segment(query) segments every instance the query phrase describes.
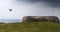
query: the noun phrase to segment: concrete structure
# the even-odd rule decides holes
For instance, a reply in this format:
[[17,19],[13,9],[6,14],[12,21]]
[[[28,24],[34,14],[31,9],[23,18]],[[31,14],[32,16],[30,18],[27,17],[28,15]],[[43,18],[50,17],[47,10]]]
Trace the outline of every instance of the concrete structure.
[[22,22],[54,22],[59,24],[59,20],[58,17],[54,16],[25,16],[22,18]]

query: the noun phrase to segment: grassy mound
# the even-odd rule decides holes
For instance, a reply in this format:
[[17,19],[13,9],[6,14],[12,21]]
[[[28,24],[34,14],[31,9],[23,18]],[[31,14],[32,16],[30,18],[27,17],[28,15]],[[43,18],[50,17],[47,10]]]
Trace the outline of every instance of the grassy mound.
[[32,22],[30,23],[16,23],[4,24],[0,24],[0,32],[60,32],[60,24],[54,23],[42,22]]

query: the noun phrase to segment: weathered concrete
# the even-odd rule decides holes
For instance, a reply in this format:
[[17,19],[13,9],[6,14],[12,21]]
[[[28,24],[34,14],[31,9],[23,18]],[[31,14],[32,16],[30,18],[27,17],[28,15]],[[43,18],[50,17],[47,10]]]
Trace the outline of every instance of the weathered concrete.
[[22,20],[22,22],[54,22],[59,24],[59,20],[58,17],[54,16],[24,16]]

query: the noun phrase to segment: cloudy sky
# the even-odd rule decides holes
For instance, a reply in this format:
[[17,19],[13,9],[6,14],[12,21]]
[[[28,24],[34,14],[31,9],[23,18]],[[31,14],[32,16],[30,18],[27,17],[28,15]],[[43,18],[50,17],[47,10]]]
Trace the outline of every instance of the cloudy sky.
[[[0,19],[20,19],[24,16],[58,16],[60,19],[60,0],[0,0]],[[10,12],[9,10],[11,7],[12,11]]]

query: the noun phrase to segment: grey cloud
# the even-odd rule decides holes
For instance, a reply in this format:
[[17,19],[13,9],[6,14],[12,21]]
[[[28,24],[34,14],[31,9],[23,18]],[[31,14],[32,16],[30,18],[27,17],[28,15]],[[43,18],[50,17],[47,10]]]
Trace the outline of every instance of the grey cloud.
[[31,3],[39,2],[44,1],[42,2],[48,3],[48,6],[53,7],[60,7],[60,0],[16,0],[19,1],[23,1]]
[[49,4],[50,7],[60,7],[60,0],[46,0],[45,2]]
[[37,2],[42,0],[18,0],[16,1],[21,1],[32,2]]

